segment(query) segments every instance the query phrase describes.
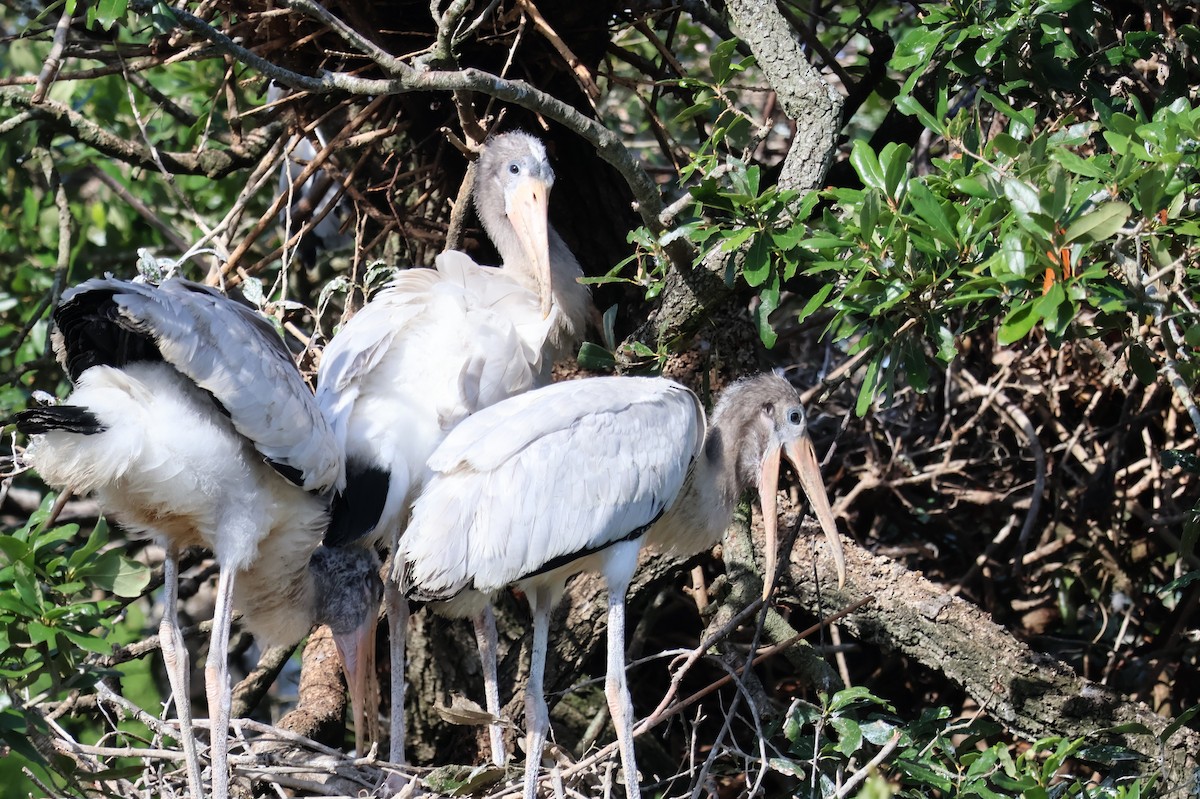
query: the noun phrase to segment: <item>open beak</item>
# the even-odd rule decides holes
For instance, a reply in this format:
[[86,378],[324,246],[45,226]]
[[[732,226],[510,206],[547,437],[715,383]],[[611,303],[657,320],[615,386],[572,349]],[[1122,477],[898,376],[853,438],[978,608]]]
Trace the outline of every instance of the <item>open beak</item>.
[[542,318],[549,316],[552,304],[552,288],[548,238],[548,202],[549,186],[543,180],[527,176],[512,188],[508,200],[508,216],[529,259],[538,288]]
[[820,469],[811,440],[806,434],[780,448],[775,448],[764,458],[760,475],[759,492],[763,512],[766,543],[764,588],[763,599],[767,600],[773,587],[777,561],[777,491],[781,451],[796,470],[802,487],[830,545],[837,569],[839,589],[845,583],[845,566],[844,555],[831,508],[822,480]]
[[[355,735],[356,750],[359,756],[364,755],[378,738],[374,708],[378,707],[379,691],[375,667],[375,640],[377,617],[376,613],[370,613],[362,625],[351,633],[332,635],[341,661],[350,695]],[[367,716],[368,708],[372,711],[369,721]]]

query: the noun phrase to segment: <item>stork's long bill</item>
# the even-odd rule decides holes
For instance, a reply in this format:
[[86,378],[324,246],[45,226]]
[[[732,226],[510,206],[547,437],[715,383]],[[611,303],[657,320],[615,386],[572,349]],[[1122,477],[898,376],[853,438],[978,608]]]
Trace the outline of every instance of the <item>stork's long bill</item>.
[[763,599],[767,599],[773,587],[777,565],[777,492],[781,452],[796,470],[802,487],[830,545],[837,571],[839,589],[845,583],[845,566],[844,555],[831,508],[822,480],[819,464],[810,438],[804,434],[782,447],[776,447],[767,453],[762,462],[759,486],[766,542],[764,588]]
[[543,319],[549,315],[552,305],[552,283],[549,250],[548,227],[548,198],[550,186],[540,178],[526,176],[512,188],[508,200],[508,216],[531,265],[537,285]]
[[361,757],[378,737],[374,716],[369,721],[366,714],[378,706],[379,696],[375,665],[375,639],[378,614],[371,612],[358,628],[349,633],[334,633],[333,637],[341,662],[350,696],[355,733],[357,752]]

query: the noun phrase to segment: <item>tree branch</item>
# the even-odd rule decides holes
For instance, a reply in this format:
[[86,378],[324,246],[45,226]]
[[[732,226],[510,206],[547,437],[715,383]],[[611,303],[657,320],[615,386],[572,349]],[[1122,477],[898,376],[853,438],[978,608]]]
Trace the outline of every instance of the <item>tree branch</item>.
[[[1158,715],[1142,703],[1126,701],[1109,689],[1079,676],[1061,661],[1030,649],[995,622],[983,611],[888,558],[874,555],[843,537],[848,580],[842,590],[832,590],[826,579],[819,588],[826,607],[846,604],[863,595],[874,595],[876,600],[842,622],[843,626],[863,641],[901,652],[927,667],[938,670],[963,689],[993,718],[1017,735],[1034,739],[1052,735],[1077,735],[1086,730],[1102,742],[1117,743],[1145,756],[1151,763],[1161,763],[1167,783],[1158,787],[1169,794],[1171,786],[1190,785],[1200,746],[1200,733],[1182,726],[1160,741],[1173,720]],[[781,580],[781,591],[795,596],[805,607],[814,608],[819,591],[806,551],[794,550]],[[833,565],[822,543],[819,573],[830,574]]]
[[[180,8],[170,8],[171,12],[181,26],[208,39],[220,50],[270,78],[289,86],[316,94],[339,92],[366,96],[395,95],[423,91],[474,91],[526,108],[558,123],[592,143],[600,157],[616,169],[629,186],[635,198],[638,212],[646,225],[657,233],[663,229],[657,218],[664,207],[657,186],[618,135],[564,102],[520,80],[507,80],[477,69],[416,71],[409,67],[397,70],[397,77],[386,79],[361,78],[346,73],[321,70],[318,76],[304,75],[274,64],[239,44],[201,19]],[[136,0],[130,6],[139,13],[148,14],[156,4],[149,0]],[[292,0],[300,6],[305,0]]]
[[[32,94],[16,87],[0,87],[0,108],[22,109],[30,118],[43,120],[51,131],[66,134],[104,154],[130,165],[156,170],[157,162],[150,149],[130,139],[118,136],[61,103],[48,99],[35,104]],[[272,123],[243,138],[243,146],[234,146],[227,149],[207,149],[192,153],[158,152],[162,164],[173,174],[204,175],[213,179],[219,179],[257,162],[282,130],[281,123]]]
[[[776,93],[783,111],[796,123],[796,130],[778,181],[779,188],[803,192],[818,187],[826,174],[836,149],[836,135],[841,125],[841,98],[807,59],[788,22],[773,3],[760,3],[755,0],[730,0],[727,7],[735,29],[751,50]],[[725,281],[732,258],[735,264],[740,263],[749,247],[749,243],[730,255],[713,248],[699,265],[681,264],[679,257],[672,257],[677,269],[668,275],[659,308],[631,335],[630,339],[670,344],[693,335],[713,309],[727,300],[734,288]]]

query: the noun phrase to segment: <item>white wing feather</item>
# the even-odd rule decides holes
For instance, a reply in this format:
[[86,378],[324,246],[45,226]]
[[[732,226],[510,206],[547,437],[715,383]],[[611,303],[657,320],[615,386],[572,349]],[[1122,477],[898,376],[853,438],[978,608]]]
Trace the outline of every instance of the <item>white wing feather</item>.
[[425,476],[425,461],[446,433],[470,413],[536,386],[547,370],[540,351],[549,323],[541,317],[536,296],[496,268],[477,266],[467,255],[452,251],[437,257],[437,269],[407,269],[360,310],[330,342],[323,356],[318,378],[317,401],[331,423],[337,440],[348,457],[363,459],[387,468],[396,484],[389,492],[387,515],[395,515],[408,505],[404,498]]
[[660,378],[591,378],[560,383],[518,396],[476,413],[454,429],[429,460],[434,474],[414,506],[413,516],[396,557],[397,578],[420,595],[430,598],[449,597],[469,587],[488,593],[546,568],[554,568],[627,537],[655,520],[678,495],[703,442],[704,416],[696,396],[680,385]]
[[267,460],[295,469],[305,490],[321,491],[333,487],[342,471],[341,451],[334,445],[332,432],[277,332],[268,321],[251,309],[201,285],[178,279],[167,280],[157,287],[109,278],[91,279],[64,294],[64,304],[92,290],[113,291],[112,299],[129,328],[153,338],[165,361],[210,394],[224,407],[238,433],[246,438]]

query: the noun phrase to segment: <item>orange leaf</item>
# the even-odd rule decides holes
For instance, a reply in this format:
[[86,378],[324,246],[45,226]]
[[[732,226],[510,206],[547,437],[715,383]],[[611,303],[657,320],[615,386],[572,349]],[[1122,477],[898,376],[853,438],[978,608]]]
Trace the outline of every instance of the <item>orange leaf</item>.
[[1043,295],[1046,295],[1050,291],[1056,280],[1056,274],[1053,267],[1048,267],[1045,271],[1043,286]]

